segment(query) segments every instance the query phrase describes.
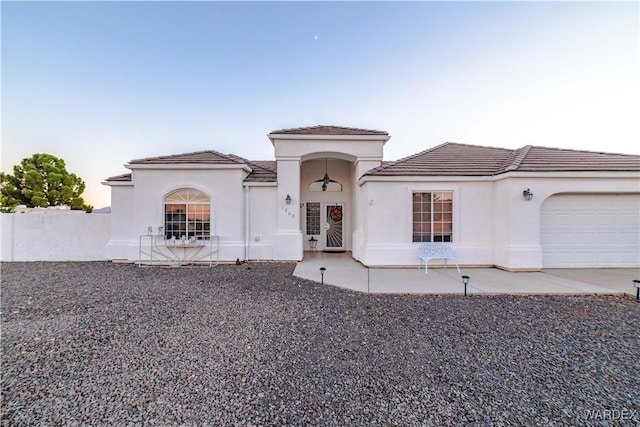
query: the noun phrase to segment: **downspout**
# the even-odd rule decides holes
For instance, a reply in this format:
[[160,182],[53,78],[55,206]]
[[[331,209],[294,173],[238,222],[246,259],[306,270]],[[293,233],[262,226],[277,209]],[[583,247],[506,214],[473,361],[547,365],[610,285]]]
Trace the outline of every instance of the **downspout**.
[[245,247],[244,260],[247,261],[249,260],[250,240],[250,215],[249,217],[250,209],[250,191],[249,193],[250,188],[249,186],[245,186],[245,233]]

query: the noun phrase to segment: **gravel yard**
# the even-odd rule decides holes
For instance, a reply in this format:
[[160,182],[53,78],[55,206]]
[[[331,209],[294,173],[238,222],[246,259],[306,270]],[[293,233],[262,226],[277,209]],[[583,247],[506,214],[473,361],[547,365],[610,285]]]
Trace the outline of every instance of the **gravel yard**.
[[292,277],[293,264],[264,263],[219,266],[212,268],[138,268],[125,263],[5,263],[1,264],[2,352],[2,425],[302,425],[361,426],[384,425],[640,425],[640,304],[628,297],[550,296],[396,296],[358,294]]

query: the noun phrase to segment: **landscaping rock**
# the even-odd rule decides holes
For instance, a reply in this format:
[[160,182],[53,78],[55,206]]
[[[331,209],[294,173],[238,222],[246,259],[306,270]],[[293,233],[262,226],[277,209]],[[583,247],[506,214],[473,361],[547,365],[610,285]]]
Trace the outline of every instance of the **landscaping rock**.
[[38,263],[2,263],[2,425],[256,425],[400,425],[640,425],[640,304],[626,297],[565,296],[426,296],[360,294],[292,277],[292,263],[257,263],[213,267],[152,268],[102,262]]

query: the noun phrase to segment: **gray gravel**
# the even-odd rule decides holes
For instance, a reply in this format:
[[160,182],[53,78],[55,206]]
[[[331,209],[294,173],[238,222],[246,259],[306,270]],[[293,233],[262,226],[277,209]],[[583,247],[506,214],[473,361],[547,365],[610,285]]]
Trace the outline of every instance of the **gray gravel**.
[[212,268],[138,268],[128,264],[95,263],[2,263],[1,279],[2,301],[2,425],[401,425],[640,425],[640,304],[628,297],[555,296],[392,296],[359,294],[292,277],[293,264],[261,263],[238,266],[225,264]]

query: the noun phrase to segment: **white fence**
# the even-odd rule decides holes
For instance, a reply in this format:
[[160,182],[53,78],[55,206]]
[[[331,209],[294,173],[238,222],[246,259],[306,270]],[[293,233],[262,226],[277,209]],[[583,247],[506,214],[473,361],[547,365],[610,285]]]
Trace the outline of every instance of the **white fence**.
[[12,214],[0,214],[0,237],[1,243],[0,260],[5,261],[86,261],[105,260],[105,246],[109,239],[110,231],[110,214],[60,213],[14,213]]

